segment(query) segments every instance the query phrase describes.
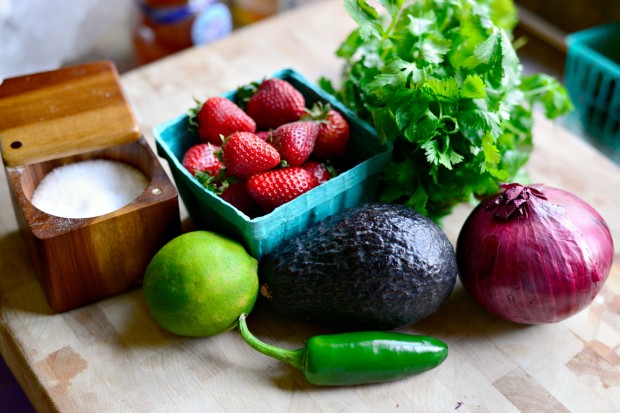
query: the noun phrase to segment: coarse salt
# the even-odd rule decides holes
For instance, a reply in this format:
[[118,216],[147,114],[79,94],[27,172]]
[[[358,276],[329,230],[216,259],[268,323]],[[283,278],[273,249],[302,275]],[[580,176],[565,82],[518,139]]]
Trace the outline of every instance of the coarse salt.
[[139,196],[149,184],[147,177],[139,170],[122,162],[100,159],[95,159],[69,164],[55,168],[43,178],[33,193],[31,203],[40,210],[56,216],[68,218],[83,218],[99,216],[118,210],[128,204]]

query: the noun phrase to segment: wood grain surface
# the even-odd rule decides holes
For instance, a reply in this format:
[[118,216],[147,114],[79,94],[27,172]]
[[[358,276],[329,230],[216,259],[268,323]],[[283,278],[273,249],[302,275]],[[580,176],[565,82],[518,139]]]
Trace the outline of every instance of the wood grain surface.
[[[296,371],[249,348],[235,330],[212,338],[189,339],[170,335],[158,327],[149,316],[140,288],[60,315],[52,314],[36,278],[11,209],[6,180],[0,176],[0,351],[39,412],[389,412],[584,412],[613,413],[620,407],[620,223],[620,169],[565,128],[538,117],[535,127],[536,150],[527,168],[533,180],[571,190],[593,205],[607,220],[614,236],[616,263],[606,285],[590,307],[568,320],[551,325],[519,326],[499,320],[480,308],[459,286],[436,315],[400,331],[433,335],[448,343],[451,355],[439,368],[403,381],[376,385],[339,388],[319,388],[308,385]],[[149,143],[154,145],[150,131],[153,126],[188,110],[196,97],[200,99],[232,89],[243,82],[255,80],[288,66],[294,68],[313,81],[322,75],[336,79],[342,65],[333,52],[354,26],[338,1],[329,0],[250,26],[217,43],[188,51],[124,75],[121,81]],[[306,338],[329,330],[311,325],[284,321],[259,304],[249,320],[252,331],[263,340],[291,349],[300,346]],[[444,222],[446,231],[453,242],[470,208],[462,205]]]
[[59,158],[62,155],[68,156],[119,144],[136,141],[140,136],[140,131],[132,112],[128,107],[123,91],[119,86],[119,76],[112,62],[95,62],[36,74],[20,76],[3,81],[0,90],[0,128],[3,132],[0,141],[4,166],[12,167]]

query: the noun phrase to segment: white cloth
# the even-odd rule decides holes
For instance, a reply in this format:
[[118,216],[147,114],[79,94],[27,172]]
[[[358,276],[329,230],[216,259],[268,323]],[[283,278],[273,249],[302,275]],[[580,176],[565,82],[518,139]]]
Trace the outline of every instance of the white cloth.
[[69,62],[82,60],[90,54],[97,58],[108,58],[113,61],[120,54],[131,52],[130,32],[133,2],[126,0],[0,0],[0,79],[31,73],[55,69]]

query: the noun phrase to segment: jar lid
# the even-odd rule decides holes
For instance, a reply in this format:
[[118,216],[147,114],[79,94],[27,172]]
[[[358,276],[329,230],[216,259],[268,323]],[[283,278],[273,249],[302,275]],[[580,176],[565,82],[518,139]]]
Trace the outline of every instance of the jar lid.
[[121,89],[119,75],[113,62],[101,61],[6,79],[0,83],[0,149],[5,166],[13,167],[55,159],[101,149],[138,140],[142,133]]

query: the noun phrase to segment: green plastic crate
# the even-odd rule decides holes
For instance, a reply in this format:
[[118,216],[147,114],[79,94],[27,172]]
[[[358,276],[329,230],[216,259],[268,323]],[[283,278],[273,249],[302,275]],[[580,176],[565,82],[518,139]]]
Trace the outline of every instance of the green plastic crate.
[[565,83],[585,131],[602,142],[615,148],[620,148],[620,22],[615,22],[571,34],[567,38],[568,51],[565,72]]
[[[376,199],[380,172],[392,156],[392,143],[381,144],[373,127],[359,118],[331,95],[309,82],[292,69],[286,69],[271,75],[288,81],[304,95],[307,108],[317,101],[328,102],[346,118],[350,126],[350,138],[348,158],[350,168],[331,179],[268,214],[251,219],[228,203],[202,186],[182,165],[183,154],[191,146],[200,142],[198,135],[188,131],[189,118],[186,114],[154,127],[154,133],[158,154],[167,160],[179,193],[196,228],[211,230],[225,234],[242,242],[250,254],[259,259],[273,250],[285,240],[299,233],[311,225],[345,209]],[[222,95],[234,101],[235,91]]]

